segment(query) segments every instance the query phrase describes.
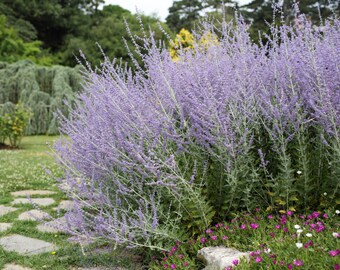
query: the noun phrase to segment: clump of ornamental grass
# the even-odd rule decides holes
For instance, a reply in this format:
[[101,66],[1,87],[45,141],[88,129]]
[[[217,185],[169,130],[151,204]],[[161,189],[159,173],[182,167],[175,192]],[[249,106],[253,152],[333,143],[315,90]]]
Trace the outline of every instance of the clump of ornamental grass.
[[218,246],[233,247],[241,251],[249,253],[250,257],[250,261],[243,259],[239,260],[235,259],[227,269],[297,269],[301,267],[303,269],[339,269],[340,246],[339,219],[339,211],[331,211],[323,212],[315,211],[305,215],[300,215],[292,211],[288,211],[284,214],[270,214],[257,209],[252,213],[245,212],[227,222],[218,223],[211,227],[206,229],[205,233],[184,243],[178,241],[174,242],[172,247],[160,254],[152,256],[152,261],[148,269],[201,269],[205,266],[197,259],[197,251],[205,247]]
[[[257,45],[253,43],[241,18],[236,18],[236,23],[222,22],[220,29],[209,23],[203,23],[201,31],[195,34],[191,49],[178,48],[175,62],[163,43],[155,41],[152,34],[137,39],[135,52],[143,62],[143,68],[136,63],[134,72],[116,60],[105,59],[100,68],[92,69],[88,63],[84,76],[84,88],[69,118],[60,116],[61,133],[66,136],[56,145],[57,155],[65,174],[61,187],[75,203],[75,209],[66,215],[70,231],[76,239],[100,239],[131,247],[145,247],[164,250],[167,243],[187,240],[193,235],[199,235],[214,222],[223,220],[240,211],[251,211],[258,207],[269,211],[290,210],[300,211],[319,210],[335,204],[339,194],[340,160],[340,53],[340,22],[337,18],[326,20],[322,27],[315,28],[304,15],[297,16],[294,25],[272,26],[267,44]],[[204,36],[214,37],[211,46],[201,42]],[[328,194],[328,205],[323,202],[323,192]]]

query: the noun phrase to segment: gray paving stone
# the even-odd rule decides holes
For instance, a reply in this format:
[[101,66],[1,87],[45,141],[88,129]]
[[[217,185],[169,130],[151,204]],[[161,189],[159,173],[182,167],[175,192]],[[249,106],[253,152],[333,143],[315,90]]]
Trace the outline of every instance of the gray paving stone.
[[13,251],[18,253],[22,255],[33,255],[42,253],[54,251],[58,249],[58,247],[48,242],[16,234],[15,234],[13,235],[12,235],[0,238],[0,245],[7,251]]
[[63,200],[65,201],[61,201],[58,207],[53,208],[53,210],[57,211],[60,210],[73,210],[75,205],[75,203],[73,201],[69,200]]
[[17,210],[17,208],[5,206],[4,205],[0,205],[0,217],[9,213]]
[[11,228],[12,224],[13,223],[0,223],[0,232],[3,232],[10,228]]
[[45,220],[51,219],[51,216],[47,213],[40,210],[35,209],[25,212],[21,213],[18,217],[18,220],[26,220],[30,221]]
[[52,191],[46,190],[20,190],[22,191],[11,192],[11,195],[15,197],[25,197],[33,195],[52,195],[57,193]]
[[15,264],[6,264],[3,269],[4,270],[33,270],[33,269],[25,267]]
[[53,233],[58,233],[67,231],[63,228],[67,227],[66,219],[65,217],[61,217],[45,223],[43,224],[39,224],[37,227],[38,230],[42,232]]
[[11,202],[12,205],[23,204],[36,204],[40,206],[48,206],[55,203],[55,200],[51,198],[30,198],[32,199],[24,198],[18,198]]

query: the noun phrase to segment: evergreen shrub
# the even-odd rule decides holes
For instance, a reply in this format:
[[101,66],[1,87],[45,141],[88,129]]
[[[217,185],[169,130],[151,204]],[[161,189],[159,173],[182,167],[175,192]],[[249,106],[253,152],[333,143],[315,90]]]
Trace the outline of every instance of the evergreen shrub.
[[[195,33],[192,49],[178,48],[175,62],[167,49],[150,37],[144,37],[144,47],[136,49],[143,59],[145,70],[137,66],[135,73],[117,62],[106,59],[99,70],[92,70],[88,64],[83,92],[78,96],[75,109],[71,110],[70,117],[60,116],[62,134],[67,136],[56,145],[57,157],[64,169],[66,178],[61,186],[76,203],[75,210],[67,214],[69,229],[75,238],[106,239],[131,247],[146,247],[162,249],[171,240],[183,241],[193,234],[200,234],[213,222],[223,221],[239,210],[251,211],[257,207],[271,211],[301,211],[324,208],[322,194],[326,192],[331,203],[335,204],[339,194],[340,162],[340,20],[328,19],[322,27],[316,28],[302,15],[296,17],[295,25],[272,26],[267,44],[257,45],[252,42],[247,31],[248,26],[238,19],[236,24],[223,22],[219,30],[207,23],[200,33]],[[219,37],[219,41],[208,47],[199,40],[206,34]]]
[[12,105],[13,103],[8,102],[0,106],[0,144],[4,145],[7,140],[9,142],[10,146],[14,147],[18,147],[20,143],[21,139],[24,134],[25,128],[27,125],[30,118],[30,111],[21,104]]
[[59,109],[67,116],[69,107],[64,104],[65,101],[72,105],[75,93],[81,89],[81,82],[82,80],[79,68],[73,68],[58,66],[47,67],[39,66],[28,60],[24,60],[10,64],[4,62],[0,63],[0,105],[9,102],[16,104],[20,102],[31,109],[32,115],[25,130],[25,135],[49,134],[47,135],[58,134],[58,129],[56,120],[54,115]]

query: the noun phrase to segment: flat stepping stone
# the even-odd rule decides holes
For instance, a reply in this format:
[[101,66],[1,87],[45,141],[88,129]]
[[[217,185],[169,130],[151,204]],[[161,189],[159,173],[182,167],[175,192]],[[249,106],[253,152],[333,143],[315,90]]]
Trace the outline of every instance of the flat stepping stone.
[[13,212],[17,210],[17,208],[11,207],[0,205],[0,217],[7,214],[11,212]]
[[34,270],[30,268],[29,268],[14,264],[6,264],[3,269],[4,270]]
[[43,224],[39,224],[37,227],[38,230],[42,232],[51,233],[55,233],[66,232],[67,224],[66,219],[65,217],[61,217],[45,223]]
[[21,213],[18,218],[18,220],[33,221],[51,219],[52,217],[47,213],[40,210],[35,209],[25,212]]
[[74,201],[68,200],[63,200],[65,201],[61,201],[58,207],[53,208],[53,210],[57,211],[60,210],[73,210],[75,206],[75,205]]
[[52,195],[57,193],[52,191],[46,190],[23,190],[21,191],[11,192],[11,195],[15,197],[20,197],[24,196],[25,197],[33,195]]
[[57,246],[54,245],[48,242],[28,237],[16,234],[12,235],[0,238],[0,244],[6,251],[19,253],[21,255],[33,255],[48,252],[54,251],[58,249]]
[[0,223],[0,232],[3,232],[12,227],[12,223]]
[[31,203],[41,206],[47,206],[51,205],[55,203],[55,200],[51,198],[30,198],[32,199],[24,198],[18,198],[11,202],[12,205],[23,204],[33,204]]

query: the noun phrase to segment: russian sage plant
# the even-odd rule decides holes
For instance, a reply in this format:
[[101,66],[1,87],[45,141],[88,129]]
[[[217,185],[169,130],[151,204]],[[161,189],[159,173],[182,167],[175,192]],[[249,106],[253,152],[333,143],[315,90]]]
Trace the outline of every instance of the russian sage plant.
[[[183,241],[192,234],[199,234],[214,221],[222,220],[235,211],[264,207],[270,210],[306,209],[310,207],[320,207],[322,193],[327,192],[334,203],[338,195],[340,150],[339,128],[340,120],[340,23],[338,19],[327,20],[321,28],[316,28],[303,16],[299,16],[296,25],[273,26],[267,43],[259,46],[253,43],[242,20],[238,18],[236,24],[223,22],[220,30],[211,24],[204,24],[201,32],[195,34],[192,49],[178,48],[176,62],[172,59],[167,48],[153,39],[152,34],[139,40],[136,51],[143,60],[143,68],[137,66],[135,73],[116,61],[105,60],[100,68],[94,70],[88,65],[84,75],[86,83],[69,118],[60,116],[61,132],[65,137],[56,145],[57,155],[66,175],[60,186],[76,203],[76,209],[67,215],[70,231],[77,238],[88,238],[112,240],[131,247],[147,247],[163,249],[166,242],[176,240]],[[199,41],[205,36],[212,36],[214,41],[209,47]]]

